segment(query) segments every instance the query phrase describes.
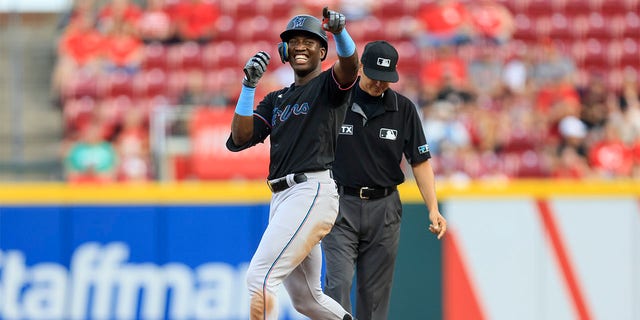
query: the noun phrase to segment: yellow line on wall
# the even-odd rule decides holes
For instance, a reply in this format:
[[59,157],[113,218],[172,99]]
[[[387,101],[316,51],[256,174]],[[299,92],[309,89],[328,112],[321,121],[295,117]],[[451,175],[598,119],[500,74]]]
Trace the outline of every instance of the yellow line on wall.
[[[0,205],[63,204],[187,204],[222,203],[220,204],[269,203],[271,193],[263,181],[234,181],[230,182],[197,182],[134,184],[74,185],[60,183],[30,183],[0,184]],[[516,181],[477,181],[466,183],[437,182],[437,192],[440,200],[461,197],[481,198],[512,197],[593,197],[640,196],[640,181],[628,180],[604,181],[518,180]],[[423,202],[414,181],[407,181],[398,188],[404,202]]]

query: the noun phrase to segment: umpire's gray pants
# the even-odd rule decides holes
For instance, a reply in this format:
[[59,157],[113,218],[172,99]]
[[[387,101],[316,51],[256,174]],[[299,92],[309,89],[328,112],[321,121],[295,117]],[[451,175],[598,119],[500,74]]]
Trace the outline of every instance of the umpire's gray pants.
[[357,269],[356,276],[357,287],[355,316],[360,320],[385,320],[388,316],[390,296],[392,284],[394,267],[398,249],[402,208],[398,192],[394,191],[390,196],[373,200],[363,200],[358,197],[340,194],[340,204],[339,213],[334,226],[331,231],[322,241],[326,270],[324,292],[338,302],[348,311],[352,310],[350,295],[354,270]]

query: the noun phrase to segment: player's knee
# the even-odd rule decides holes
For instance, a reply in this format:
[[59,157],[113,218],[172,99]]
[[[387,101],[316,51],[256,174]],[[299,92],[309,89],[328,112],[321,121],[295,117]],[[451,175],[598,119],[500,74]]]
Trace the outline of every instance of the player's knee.
[[253,272],[251,268],[249,268],[246,274],[246,279],[245,279],[249,293],[252,295],[257,294],[262,294],[263,288],[265,284],[264,285],[264,280],[265,278],[254,271]]

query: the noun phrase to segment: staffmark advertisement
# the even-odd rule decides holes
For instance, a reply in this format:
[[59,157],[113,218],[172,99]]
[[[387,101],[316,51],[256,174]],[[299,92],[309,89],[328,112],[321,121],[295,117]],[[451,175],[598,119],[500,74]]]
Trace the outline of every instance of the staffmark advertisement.
[[[154,319],[248,319],[249,303],[245,280],[246,269],[266,222],[262,217],[266,206],[238,207],[192,207],[79,207],[54,209],[46,207],[22,208],[0,208],[0,319]],[[285,291],[282,287],[279,296],[281,318],[302,319],[292,307]]]

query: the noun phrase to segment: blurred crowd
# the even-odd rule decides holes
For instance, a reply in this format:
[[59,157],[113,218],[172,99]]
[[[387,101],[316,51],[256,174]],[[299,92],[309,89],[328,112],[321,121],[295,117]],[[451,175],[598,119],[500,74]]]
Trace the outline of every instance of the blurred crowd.
[[[561,0],[483,0],[473,1],[439,0],[370,0],[290,1],[128,0],[78,0],[60,20],[57,63],[52,75],[51,97],[64,113],[66,129],[63,157],[68,181],[146,181],[156,179],[149,143],[149,117],[159,105],[193,105],[232,109],[239,93],[243,62],[259,49],[275,54],[278,36],[291,16],[298,13],[316,14],[326,5],[347,14],[347,28],[361,51],[367,41],[383,38],[394,44],[400,53],[400,82],[391,86],[411,98],[419,110],[431,150],[435,172],[440,179],[462,180],[481,179],[550,178],[575,179],[600,178],[640,178],[640,106],[638,74],[640,67],[640,33],[632,33],[640,24],[638,0]],[[274,60],[257,90],[267,92],[288,85],[294,80],[290,69]],[[555,33],[570,10],[581,13],[575,30]],[[618,21],[599,34],[595,30],[603,20]],[[330,57],[325,62],[329,67],[335,53],[329,50]],[[601,54],[591,59],[590,53],[599,49]],[[582,2],[579,12],[573,2]]]

